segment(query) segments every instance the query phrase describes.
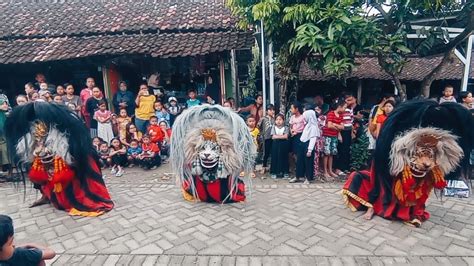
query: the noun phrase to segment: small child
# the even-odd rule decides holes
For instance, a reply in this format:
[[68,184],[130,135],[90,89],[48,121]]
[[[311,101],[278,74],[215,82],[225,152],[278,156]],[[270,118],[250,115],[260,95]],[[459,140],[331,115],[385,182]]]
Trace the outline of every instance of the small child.
[[261,174],[264,174],[266,170],[267,171],[269,170],[268,165],[268,160],[270,156],[272,148],[272,140],[271,131],[275,121],[275,109],[273,104],[268,104],[266,110],[266,116],[265,116],[260,120],[259,124],[260,124],[259,129],[264,141],[263,150],[263,162]]
[[329,112],[326,117],[326,124],[323,129],[324,145],[323,168],[324,174],[322,179],[329,179],[332,177],[337,177],[338,175],[334,173],[333,168],[333,157],[337,154],[338,136],[340,133],[340,131],[344,129],[342,113],[346,110],[346,105],[344,100],[340,100],[332,105],[332,111]]
[[154,103],[155,116],[157,117],[158,121],[166,121],[167,124],[169,124],[170,120],[170,115],[166,110],[163,105],[162,102],[158,101]]
[[191,108],[189,107],[197,106],[201,104],[200,100],[196,99],[197,94],[196,91],[197,90],[192,89],[188,91],[188,95],[189,99],[186,102],[186,108]]
[[55,251],[50,248],[41,246],[37,244],[31,243],[20,245],[13,245],[14,235],[13,221],[10,216],[4,215],[0,215],[0,265],[45,265],[45,260],[53,259],[56,255]]
[[168,110],[169,116],[170,114],[170,119],[169,123],[170,127],[172,127],[176,118],[180,113],[181,112],[181,108],[179,106],[176,98],[174,97],[170,97],[168,100],[169,105]]
[[119,134],[118,124],[117,117],[118,119],[117,114],[113,113],[112,114],[111,119],[112,131],[114,136],[118,136]]
[[102,139],[98,137],[94,137],[92,140],[92,143],[94,148],[97,153],[98,154],[101,142],[103,142],[103,140]]
[[158,144],[163,142],[164,136],[164,135],[159,125],[158,124],[158,119],[156,116],[152,116],[150,119],[150,124],[147,132],[150,138],[151,142],[152,142],[158,145]]
[[129,165],[129,167],[133,167],[135,163],[136,164],[139,164],[139,161],[138,156],[142,153],[142,149],[139,145],[139,141],[135,139],[132,139],[130,142],[129,149],[128,147],[127,153],[127,157]]
[[157,144],[152,142],[150,136],[146,135],[145,134],[142,138],[142,152],[138,157],[141,163],[142,167],[143,167],[148,170],[150,169],[153,170],[162,164],[161,163],[160,150]]
[[16,102],[18,106],[20,106],[26,104],[28,101],[27,96],[23,95],[18,95],[16,98]]
[[[254,143],[258,149],[259,145],[259,144],[258,140],[260,133],[259,129],[256,126],[256,120],[254,116],[253,115],[249,115],[247,118],[246,122],[249,130],[254,142]],[[254,172],[253,172],[249,175],[253,178],[255,178],[256,177]]]
[[78,112],[76,111],[77,107],[74,103],[70,102],[71,103],[67,103],[66,105],[68,108],[79,116],[80,116],[80,112]]
[[123,140],[127,139],[126,138],[127,129],[127,125],[132,122],[132,119],[129,117],[125,108],[121,108],[119,112],[119,115],[116,120],[117,121],[118,129],[118,136],[121,141],[125,144]]
[[99,155],[99,159],[101,166],[102,169],[111,166],[111,160],[109,146],[107,143],[102,141],[99,146],[98,155]]
[[271,163],[270,172],[272,180],[273,179],[284,177],[286,180],[289,176],[289,151],[290,147],[289,138],[289,128],[285,124],[284,114],[278,114],[275,119],[275,124],[271,128],[272,147],[271,154]]
[[171,134],[171,130],[166,122],[167,121],[161,121],[159,124],[160,127],[164,135],[163,141],[161,142],[159,146],[160,148],[160,152],[163,158],[161,159],[166,159],[169,155],[170,142]]
[[62,96],[57,94],[53,96],[53,102],[57,104],[64,104],[63,99],[62,101]]
[[440,104],[446,102],[452,102],[456,103],[457,102],[453,94],[454,89],[452,85],[446,85],[443,91],[443,96],[441,97],[440,98],[439,102]]
[[127,151],[125,146],[121,142],[118,138],[113,138],[111,142],[110,151],[109,155],[112,166],[111,173],[116,175],[114,176],[119,177],[123,175],[123,168],[127,163]]
[[[319,138],[317,138],[315,148],[314,169],[314,176],[318,178],[321,182],[325,182],[324,181],[321,177],[321,173],[322,174],[320,165],[321,159],[323,155],[324,149],[324,137],[322,136]],[[318,127],[320,132],[323,132],[323,129],[326,124],[326,114],[328,110],[324,110],[320,107],[317,106],[315,109],[316,115],[317,113],[318,123]]]
[[94,113],[93,118],[98,121],[97,130],[97,136],[103,139],[105,142],[110,143],[110,142],[114,137],[111,120],[112,116],[112,114],[107,108],[106,102],[102,100],[100,100],[98,104],[99,110],[98,110]]

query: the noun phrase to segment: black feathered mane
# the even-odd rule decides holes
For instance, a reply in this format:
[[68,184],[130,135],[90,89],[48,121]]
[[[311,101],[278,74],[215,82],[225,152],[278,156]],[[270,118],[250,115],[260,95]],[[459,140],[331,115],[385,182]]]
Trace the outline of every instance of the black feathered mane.
[[469,155],[473,146],[474,132],[473,128],[474,124],[472,115],[466,108],[456,103],[445,103],[439,104],[435,101],[431,100],[415,100],[406,102],[397,107],[388,117],[383,125],[376,143],[376,149],[374,155],[375,174],[387,187],[391,187],[391,180],[389,170],[389,156],[392,143],[396,136],[412,128],[430,126],[446,130],[459,137],[458,142],[464,153],[464,156],[457,170],[446,177],[449,179],[454,179],[460,177],[459,173],[461,169],[467,169],[469,162]]
[[5,134],[7,139],[8,149],[10,156],[15,163],[18,163],[18,158],[16,155],[16,146],[19,140],[29,132],[30,132],[32,123],[38,120],[44,122],[50,129],[52,125],[61,132],[67,132],[69,148],[69,152],[73,159],[73,168],[79,178],[84,179],[85,176],[93,172],[89,161],[91,158],[97,161],[98,157],[93,148],[89,131],[82,120],[66,106],[43,102],[35,102],[24,105],[15,107],[8,116],[5,125]]

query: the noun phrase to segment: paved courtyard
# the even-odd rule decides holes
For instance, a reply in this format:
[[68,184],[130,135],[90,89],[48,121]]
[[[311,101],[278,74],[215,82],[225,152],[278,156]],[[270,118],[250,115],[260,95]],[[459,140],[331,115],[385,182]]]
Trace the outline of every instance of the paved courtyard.
[[29,209],[28,205],[38,196],[28,185],[25,198],[23,187],[18,188],[10,184],[0,184],[0,213],[5,213],[14,217],[16,232],[16,243],[29,242],[43,243],[55,249],[58,255],[51,263],[55,265],[320,265],[399,265],[403,264],[422,265],[474,265],[474,199],[432,198],[427,207],[433,217],[420,228],[409,227],[399,222],[392,222],[376,217],[370,221],[365,221],[360,213],[353,213],[343,205],[340,193],[341,183],[302,185],[267,179],[254,181],[252,190],[246,203],[226,205],[184,202],[173,180],[162,179],[163,175],[172,171],[166,165],[155,171],[145,172],[139,169],[127,169],[127,174],[119,178],[105,178],[116,206],[111,212],[97,218],[70,217],[66,213],[47,206]]

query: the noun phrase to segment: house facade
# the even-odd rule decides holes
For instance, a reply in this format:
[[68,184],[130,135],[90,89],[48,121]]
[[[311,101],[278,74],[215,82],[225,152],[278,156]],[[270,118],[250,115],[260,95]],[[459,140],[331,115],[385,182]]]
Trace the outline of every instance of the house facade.
[[[238,96],[237,86],[245,77],[245,73],[238,73],[239,65],[247,64],[249,49],[255,42],[252,32],[238,30],[235,26],[236,21],[222,1],[203,0],[189,1],[182,0],[158,1],[139,0],[135,1],[50,0],[16,1],[0,4],[0,88],[10,96],[23,93],[24,83],[34,82],[35,73],[44,73],[49,83],[56,84],[73,83],[77,92],[84,88],[86,77],[96,78],[96,84],[103,88],[108,98],[118,89],[119,80],[126,80],[130,90],[136,91],[140,83],[146,82],[151,75],[155,74],[159,81],[158,87],[170,96],[174,96],[183,99],[188,89],[196,89],[202,98],[209,95],[220,103],[225,98]],[[238,55],[242,55],[243,60],[237,59]]]

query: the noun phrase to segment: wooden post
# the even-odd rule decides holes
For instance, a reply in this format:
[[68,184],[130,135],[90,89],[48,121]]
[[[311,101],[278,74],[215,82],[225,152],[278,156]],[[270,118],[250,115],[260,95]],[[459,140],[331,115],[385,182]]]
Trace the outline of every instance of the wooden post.
[[220,104],[223,104],[225,97],[225,72],[224,59],[221,57],[219,61],[220,79],[220,87],[221,95]]
[[[237,98],[238,78],[236,56],[236,50],[234,49],[233,48],[230,52],[231,58],[230,63],[231,69],[232,89],[232,96],[234,99],[238,99]],[[225,101],[227,97],[223,97],[224,102]]]

